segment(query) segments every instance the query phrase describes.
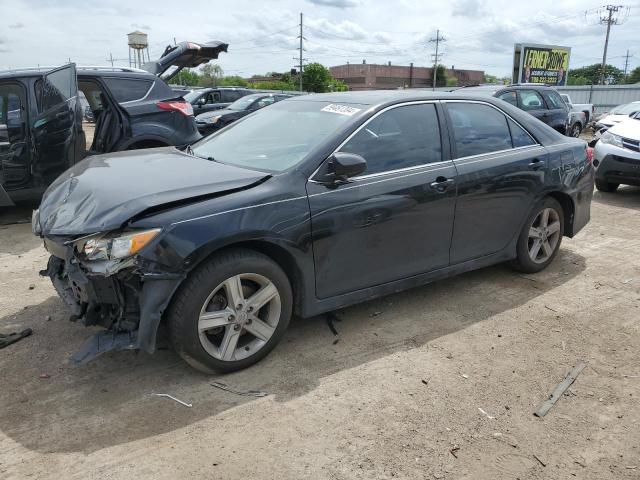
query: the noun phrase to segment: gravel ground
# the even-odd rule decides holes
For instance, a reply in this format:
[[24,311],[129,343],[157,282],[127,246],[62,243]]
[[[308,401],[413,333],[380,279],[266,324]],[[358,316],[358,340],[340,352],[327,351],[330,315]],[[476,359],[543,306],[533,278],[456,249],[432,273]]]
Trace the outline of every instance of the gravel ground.
[[[300,479],[639,479],[640,471],[640,189],[627,187],[614,194],[594,194],[591,223],[574,239],[564,239],[560,254],[549,270],[535,275],[521,275],[504,266],[492,267],[339,311],[336,338],[321,317],[294,321],[282,344],[264,361],[246,371],[210,378],[187,367],[172,351],[164,349],[152,356],[127,352],[107,354],[85,367],[70,366],[68,358],[93,331],[67,321],[68,314],[47,279],[37,277],[48,256],[26,224],[5,224],[27,217],[27,210],[0,214],[0,333],[33,327],[34,335],[0,351],[0,479],[46,478],[55,479],[203,478]],[[579,359],[589,365],[544,419],[531,415]],[[214,379],[239,389],[259,389],[270,393],[266,398],[241,397],[209,386]],[[190,409],[152,393],[169,393],[194,405]]]

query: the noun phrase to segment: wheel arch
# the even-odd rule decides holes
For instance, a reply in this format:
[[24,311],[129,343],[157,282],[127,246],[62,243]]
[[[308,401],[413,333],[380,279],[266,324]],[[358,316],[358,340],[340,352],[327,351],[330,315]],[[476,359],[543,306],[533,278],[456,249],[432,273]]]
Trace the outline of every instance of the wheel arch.
[[563,210],[564,218],[564,229],[563,236],[572,237],[573,235],[573,229],[575,213],[575,205],[573,200],[570,195],[560,191],[551,191],[547,196],[555,199],[561,206]]

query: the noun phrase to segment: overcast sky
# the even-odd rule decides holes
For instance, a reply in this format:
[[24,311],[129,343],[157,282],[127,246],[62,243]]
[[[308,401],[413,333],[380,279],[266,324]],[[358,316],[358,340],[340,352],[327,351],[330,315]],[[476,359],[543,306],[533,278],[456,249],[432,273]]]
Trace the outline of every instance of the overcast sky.
[[[296,63],[300,12],[304,13],[305,59],[328,66],[362,62],[425,65],[430,64],[435,45],[427,41],[440,29],[446,41],[442,47],[442,63],[459,68],[477,69],[501,76],[510,74],[514,42],[548,43],[573,47],[570,68],[601,62],[606,27],[597,24],[599,3],[593,1],[557,0],[516,1],[490,0],[453,0],[446,2],[428,2],[424,0],[346,0],[198,1],[156,0],[152,2],[124,0],[0,0],[0,69],[42,65],[58,65],[71,60],[82,65],[104,65],[111,52],[119,65],[128,65],[127,33],[138,29],[148,33],[151,57],[157,57],[173,39],[198,41],[221,40],[230,44],[229,52],[222,55],[218,62],[226,74],[247,76],[274,71],[287,71]],[[632,69],[640,64],[640,2],[633,0],[626,23],[612,28],[608,62],[622,68],[627,48],[634,55],[629,62]]]

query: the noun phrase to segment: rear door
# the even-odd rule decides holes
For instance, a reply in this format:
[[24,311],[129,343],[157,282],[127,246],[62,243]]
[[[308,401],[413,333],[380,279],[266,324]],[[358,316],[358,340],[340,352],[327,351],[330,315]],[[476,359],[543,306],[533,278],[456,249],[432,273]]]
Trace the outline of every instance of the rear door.
[[548,107],[550,115],[550,120],[549,125],[562,133],[567,133],[566,128],[569,121],[569,109],[558,93],[553,90],[549,89],[541,92]]
[[456,172],[441,134],[437,103],[432,102],[395,106],[378,114],[362,126],[338,151],[362,155],[367,162],[367,170],[347,183],[336,186],[310,180],[307,186],[311,216],[317,297],[326,298],[393,281],[448,266],[456,191],[455,184]]
[[446,107],[452,139],[454,161],[458,174],[457,184],[458,192],[451,250],[451,265],[456,264],[500,252],[506,248],[520,229],[535,199],[543,189],[547,168],[547,153],[525,129],[494,106],[480,102],[446,101]]
[[532,115],[547,124],[550,124],[551,119],[550,114],[541,95],[534,90],[517,90],[518,96],[518,107]]
[[84,138],[82,128],[82,111],[78,96],[76,72],[75,64],[70,64],[49,72],[36,82],[35,86],[38,109],[38,113],[32,126],[31,131],[33,136],[35,151],[31,169],[36,185],[46,186],[68,168],[81,159],[84,151]]

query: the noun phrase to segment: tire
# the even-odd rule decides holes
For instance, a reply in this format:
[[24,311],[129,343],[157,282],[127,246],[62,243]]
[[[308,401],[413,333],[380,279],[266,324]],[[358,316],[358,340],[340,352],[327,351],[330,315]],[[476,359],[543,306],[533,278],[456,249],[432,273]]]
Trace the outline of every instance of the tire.
[[[512,264],[519,271],[527,273],[534,273],[542,271],[553,261],[559,250],[562,240],[564,229],[564,212],[558,201],[550,197],[546,197],[536,204],[524,225],[517,242],[517,257]],[[531,236],[535,231],[539,232],[540,237]],[[544,223],[545,212],[547,212],[548,223]],[[538,246],[537,251],[534,249]]]
[[570,135],[568,135],[575,138],[579,138],[579,136],[582,130],[580,123],[577,123],[573,124],[570,130]]
[[[205,373],[230,372],[248,367],[265,357],[281,339],[289,323],[292,312],[292,290],[288,277],[280,267],[267,256],[251,250],[237,249],[216,254],[191,273],[177,292],[168,311],[167,321],[171,342],[175,351],[191,366]],[[263,292],[262,297],[254,297],[255,292]],[[261,301],[267,298],[271,298],[260,307]],[[254,310],[252,304],[258,306]]]
[[603,180],[596,179],[595,181],[595,185],[598,190],[602,192],[606,192],[611,193],[616,191],[619,186],[619,184],[615,183],[610,183]]

